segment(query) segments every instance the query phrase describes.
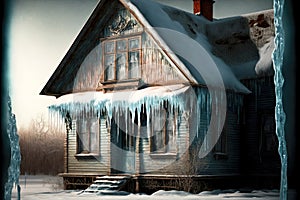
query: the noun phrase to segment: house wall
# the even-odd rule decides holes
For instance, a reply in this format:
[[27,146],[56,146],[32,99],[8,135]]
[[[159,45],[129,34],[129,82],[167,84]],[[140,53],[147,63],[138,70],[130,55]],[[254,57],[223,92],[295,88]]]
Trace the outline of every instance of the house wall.
[[82,175],[87,174],[105,175],[109,173],[110,169],[109,167],[110,153],[110,137],[109,133],[106,128],[106,119],[102,118],[99,123],[100,123],[99,130],[100,128],[100,145],[99,156],[94,157],[92,156],[83,156],[77,155],[77,139],[78,139],[76,131],[76,120],[73,121],[72,125],[72,129],[68,136],[69,136],[69,142],[68,140],[69,145],[68,158],[68,173],[78,173]]
[[226,121],[224,125],[223,133],[222,134],[226,133],[226,150],[225,154],[219,154],[213,150],[204,158],[199,161],[204,164],[197,169],[198,173],[204,175],[231,175],[240,173],[240,133],[241,135],[238,114],[228,108],[227,110]]
[[180,73],[176,68],[176,67],[163,51],[147,33],[144,33],[142,36],[142,80],[145,84],[154,85],[162,85],[178,83],[183,83],[187,81]]
[[[47,85],[47,91],[52,91],[46,93],[53,95],[57,97],[67,94],[71,93],[77,90],[90,90],[92,86],[98,85],[99,79],[93,79],[88,81],[87,83],[91,83],[91,85],[87,85],[84,79],[91,79],[87,77],[78,77],[84,74],[78,70],[84,65],[86,66],[83,68],[89,68],[88,65],[91,67],[99,67],[98,62],[93,62],[96,60],[100,60],[98,56],[92,58],[95,54],[96,49],[100,43],[100,38],[103,37],[103,24],[111,17],[113,13],[111,9],[116,7],[119,2],[114,0],[107,2],[100,2],[97,7],[102,8],[98,10],[101,15],[93,15],[95,21],[89,20],[85,25],[79,34],[80,40],[74,42],[66,55],[56,70],[54,74],[49,81],[52,83]],[[96,71],[96,73],[89,76],[95,77],[101,73],[101,71]],[[100,68],[94,68],[94,70],[98,70]],[[64,68],[65,65],[68,65],[68,67]],[[92,89],[95,90],[94,86]],[[91,53],[92,55],[88,55]]]
[[[203,158],[195,161],[197,168],[196,173],[200,175],[235,175],[240,173],[240,161],[241,157],[240,152],[240,143],[241,127],[240,112],[241,112],[243,96],[240,94],[236,94],[227,90],[227,99],[226,116],[224,124],[221,135],[218,139],[217,143],[209,153]],[[204,109],[202,108],[200,115],[201,115],[199,125],[198,133],[192,143],[193,148],[197,149],[197,151],[192,153],[198,155],[199,148],[203,145],[209,145],[208,143],[204,144],[204,137],[207,133],[207,131],[210,121],[211,115],[210,110]],[[224,148],[221,153],[215,149],[216,145],[222,142],[226,142]],[[221,115],[223,113],[216,113],[217,115]],[[226,135],[223,137],[224,133]]]
[[[108,40],[112,41],[128,37],[137,36],[141,36],[140,72],[139,86],[148,85],[161,85],[187,82],[187,80],[181,73],[168,57],[165,52],[161,49],[147,32],[129,11],[124,8],[123,6],[118,3],[113,13],[109,16],[110,20],[102,27],[102,31],[97,30],[93,31],[98,35],[98,41],[90,41],[95,43],[94,44],[88,43],[84,46],[80,47],[80,51],[86,51],[86,57],[79,61],[80,65],[76,73],[72,72],[75,77],[73,83],[67,84],[63,87],[67,88],[63,90],[72,90],[74,92],[89,91],[98,89],[99,90],[106,88],[116,88],[119,86],[124,86],[123,81],[118,80],[114,81],[110,84],[104,80],[103,51],[103,43]],[[117,32],[112,32],[111,27],[113,24],[117,24],[120,16],[125,19],[131,19],[134,26],[123,31]],[[93,48],[89,47],[93,45]]]
[[[176,162],[185,152],[188,148],[189,140],[189,126],[188,113],[186,112],[183,114],[177,115],[176,118],[177,127],[175,135],[176,135],[177,150],[176,154],[158,154],[151,152],[151,143],[149,138],[142,138],[140,141],[140,153],[139,157],[133,158],[130,154],[126,154],[126,150],[122,151],[122,156],[115,154],[116,145],[112,146],[111,135],[109,134],[117,134],[114,132],[110,133],[106,126],[106,118],[101,118],[99,127],[100,133],[100,156],[91,156],[79,154],[77,152],[77,147],[79,138],[76,129],[76,120],[73,120],[72,129],[68,135],[68,173],[72,174],[76,173],[84,175],[90,174],[101,175],[120,173],[116,170],[129,170],[122,173],[127,173],[136,174],[139,170],[139,173],[168,174],[177,174],[178,170]],[[135,159],[139,159],[139,169],[136,168],[131,170],[125,166],[131,162],[131,161],[136,162]],[[117,166],[115,171],[110,168],[115,167],[116,164]],[[135,163],[131,163],[134,167]],[[136,149],[132,150],[136,152]],[[111,163],[116,162],[118,163]]]
[[[264,150],[266,144],[263,141],[263,133],[261,123],[263,115],[268,114],[266,115],[275,116],[275,90],[274,86],[273,77],[263,77],[263,78],[248,80],[243,80],[243,83],[253,92],[245,96],[244,107],[244,118],[242,136],[242,154],[243,152],[242,167],[244,174],[267,174],[280,175],[280,161],[279,156],[277,151],[277,147],[271,152],[265,153]],[[276,136],[274,127],[272,127],[273,131],[273,135]]]

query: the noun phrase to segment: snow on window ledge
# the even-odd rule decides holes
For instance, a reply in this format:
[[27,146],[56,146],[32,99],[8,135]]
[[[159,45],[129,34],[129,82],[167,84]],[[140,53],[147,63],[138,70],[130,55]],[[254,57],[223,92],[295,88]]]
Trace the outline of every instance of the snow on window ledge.
[[75,154],[74,156],[79,159],[82,158],[96,159],[96,158],[100,156],[99,154],[95,153],[77,153],[79,154]]
[[215,152],[214,155],[215,160],[227,160],[228,158],[228,154],[227,153],[219,152]]
[[160,153],[154,152],[156,153],[150,153],[150,157],[154,158],[155,159],[175,159],[177,157],[177,153],[173,152],[175,153],[172,152],[168,153]]

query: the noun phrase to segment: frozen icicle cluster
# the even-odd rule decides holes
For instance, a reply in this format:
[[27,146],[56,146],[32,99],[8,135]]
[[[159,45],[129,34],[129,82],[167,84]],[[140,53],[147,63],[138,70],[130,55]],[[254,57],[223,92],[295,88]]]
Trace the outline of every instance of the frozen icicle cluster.
[[[134,91],[120,91],[112,93],[93,92],[89,92],[77,94],[71,94],[61,97],[58,103],[49,107],[53,119],[59,117],[63,120],[68,112],[72,120],[80,118],[92,118],[96,117],[101,118],[108,118],[108,123],[114,116],[117,124],[119,121],[118,116],[125,117],[125,122],[132,120],[133,124],[135,119],[138,119],[138,125],[141,125],[139,120],[143,111],[148,116],[152,116],[154,111],[160,110],[167,101],[170,110],[178,110],[180,114],[183,111],[187,113],[189,118],[194,121],[191,128],[191,141],[196,137],[203,138],[203,143],[201,151],[201,157],[205,157],[210,151],[217,141],[223,127],[226,114],[226,109],[227,105],[233,109],[238,113],[243,101],[242,96],[231,93],[226,94],[225,91],[221,92],[217,89],[211,91],[207,88],[194,88],[190,86],[180,85],[167,86],[150,87]],[[150,129],[147,125],[147,133],[146,137],[149,137]],[[147,124],[150,124],[150,117],[147,117]],[[200,124],[206,126],[206,129],[200,126]],[[122,129],[127,132],[127,126]]]
[[283,12],[284,0],[274,0],[274,14],[275,36],[275,49],[272,56],[273,61],[273,65],[275,73],[274,80],[275,85],[276,103],[275,111],[276,129],[276,133],[278,138],[279,144],[279,148],[278,150],[280,155],[281,161],[281,178],[280,199],[282,200],[287,199],[287,148],[286,144],[284,127],[285,125],[285,119],[286,117],[283,109],[282,94],[282,89],[284,82],[284,78],[282,74],[282,69],[284,48],[285,44],[284,43],[284,33],[282,20]]
[[[19,142],[19,137],[17,133],[16,120],[15,116],[12,112],[11,104],[11,100],[9,96],[8,101],[8,111],[7,115],[8,119],[7,132],[9,138],[11,151],[10,164],[8,170],[8,180],[5,185],[5,195],[4,199],[6,200],[10,200],[11,198],[11,194],[14,183],[18,188],[18,192],[19,190],[19,180],[20,168],[21,158]],[[19,192],[18,195],[20,195]]]
[[99,117],[105,112],[110,119],[113,117],[113,112],[121,109],[126,112],[129,111],[132,115],[132,120],[136,119],[135,118],[135,113],[139,114],[138,115],[138,120],[143,106],[149,117],[151,108],[158,108],[165,102],[167,102],[175,108],[178,108],[182,110],[186,109],[187,105],[193,98],[193,92],[188,86],[180,85],[175,86],[157,87],[150,87],[145,89],[134,91],[121,92],[111,93],[93,92],[92,96],[91,93],[71,94],[71,98],[67,99],[63,99],[61,103],[56,104],[49,107],[50,112],[52,113],[50,118],[56,118],[57,112],[63,119],[68,112],[72,119],[81,118],[87,118],[95,116]]

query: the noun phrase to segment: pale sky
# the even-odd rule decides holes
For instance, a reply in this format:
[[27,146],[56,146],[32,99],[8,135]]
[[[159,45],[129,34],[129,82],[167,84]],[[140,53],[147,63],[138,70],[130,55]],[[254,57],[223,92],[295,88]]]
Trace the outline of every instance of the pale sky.
[[[11,17],[10,21],[8,58],[10,73],[10,93],[12,100],[13,111],[16,115],[17,123],[18,127],[26,127],[29,122],[41,114],[48,116],[46,107],[55,102],[55,98],[38,95],[68,50],[77,35],[99,1],[100,0],[12,0]],[[214,7],[214,17],[219,18],[233,16],[272,8],[273,0],[216,0]],[[187,11],[192,12],[193,0],[155,0],[157,1],[177,7]]]

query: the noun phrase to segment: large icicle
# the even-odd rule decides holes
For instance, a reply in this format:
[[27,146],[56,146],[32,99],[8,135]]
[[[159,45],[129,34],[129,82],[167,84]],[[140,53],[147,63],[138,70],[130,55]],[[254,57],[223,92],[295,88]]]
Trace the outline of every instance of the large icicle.
[[281,178],[280,195],[280,199],[283,200],[287,199],[287,150],[284,130],[285,122],[286,117],[283,109],[282,94],[282,89],[284,82],[284,78],[282,74],[282,69],[284,49],[285,44],[284,41],[284,33],[282,20],[283,12],[284,0],[274,0],[274,14],[275,36],[275,49],[272,55],[274,71],[275,71],[274,80],[275,85],[276,103],[275,111],[276,129],[276,133],[278,138],[279,144],[278,150],[280,155],[281,161]]
[[11,198],[11,194],[14,183],[17,187],[18,191],[18,199],[20,199],[20,189],[19,182],[20,168],[21,158],[19,142],[19,137],[17,133],[16,120],[15,116],[12,112],[11,104],[11,100],[9,96],[8,98],[8,111],[7,115],[8,119],[7,132],[9,139],[11,152],[10,163],[8,170],[8,179],[5,185],[5,194],[4,199],[6,200],[10,200]]

